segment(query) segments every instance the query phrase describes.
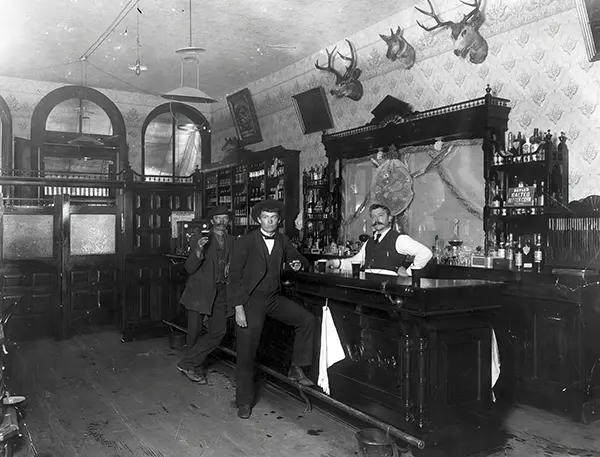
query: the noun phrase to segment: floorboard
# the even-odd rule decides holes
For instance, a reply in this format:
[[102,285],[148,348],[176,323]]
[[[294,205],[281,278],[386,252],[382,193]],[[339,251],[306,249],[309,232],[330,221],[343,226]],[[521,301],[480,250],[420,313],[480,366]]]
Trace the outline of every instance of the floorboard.
[[[304,405],[275,388],[265,388],[250,420],[238,419],[234,405],[235,383],[233,366],[219,361],[209,371],[209,386],[200,386],[191,382],[174,368],[181,353],[169,348],[167,338],[123,343],[114,331],[77,336],[64,342],[37,341],[10,348],[8,359],[8,384],[13,393],[27,395],[27,400],[22,409],[27,427],[15,457],[244,457],[253,456],[328,457],[357,456],[355,429],[318,410],[304,414]],[[570,456],[595,457],[600,455],[600,422],[586,426],[530,407],[515,407],[506,421],[511,438],[493,457],[515,456],[565,457]]]

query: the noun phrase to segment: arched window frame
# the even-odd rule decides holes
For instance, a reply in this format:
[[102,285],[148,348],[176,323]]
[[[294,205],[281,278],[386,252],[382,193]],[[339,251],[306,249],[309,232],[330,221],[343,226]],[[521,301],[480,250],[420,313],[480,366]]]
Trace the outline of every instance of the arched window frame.
[[9,169],[13,169],[14,159],[14,154],[12,144],[12,139],[13,135],[12,130],[12,116],[8,105],[2,96],[0,96],[0,111],[1,133],[0,143],[2,148],[2,168]]
[[118,142],[116,163],[120,171],[128,165],[128,153],[125,121],[120,111],[114,102],[101,92],[88,86],[73,85],[71,86],[64,86],[54,90],[43,97],[36,106],[32,115],[31,126],[31,140],[36,152],[34,157],[32,157],[32,168],[37,169],[41,169],[41,158],[39,152],[46,138],[46,125],[48,117],[54,108],[64,101],[72,99],[82,99],[87,100],[99,106],[106,114],[110,120],[112,127],[113,135],[118,137]]
[[[146,136],[146,132],[149,125],[155,118],[163,114],[171,112],[175,114],[179,113],[185,116],[198,126],[201,139],[201,164],[204,165],[210,163],[211,157],[211,130],[209,122],[201,112],[192,106],[176,102],[170,102],[159,106],[152,110],[146,117],[142,126],[141,151],[141,173],[145,175],[146,152],[145,148]],[[172,141],[173,167],[171,176],[175,176],[175,169],[176,165],[175,158],[175,137],[173,134]],[[205,129],[200,127],[206,127]]]

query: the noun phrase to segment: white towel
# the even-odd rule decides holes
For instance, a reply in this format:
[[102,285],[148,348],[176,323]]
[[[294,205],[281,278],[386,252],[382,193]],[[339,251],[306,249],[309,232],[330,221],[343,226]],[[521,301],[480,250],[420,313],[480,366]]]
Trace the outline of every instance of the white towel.
[[320,355],[319,364],[318,387],[319,385],[328,396],[330,392],[328,374],[328,368],[345,358],[345,354],[328,305],[328,298],[323,309],[322,318]]
[[499,354],[499,350],[496,335],[494,329],[492,329],[491,354],[491,376],[492,398],[495,403],[496,399],[493,390],[493,389],[500,375],[501,367]]

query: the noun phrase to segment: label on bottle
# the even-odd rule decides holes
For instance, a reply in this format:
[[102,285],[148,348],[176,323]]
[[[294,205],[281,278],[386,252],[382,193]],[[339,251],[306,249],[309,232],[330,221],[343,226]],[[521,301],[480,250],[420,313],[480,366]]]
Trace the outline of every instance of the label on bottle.
[[534,253],[534,262],[537,263],[541,263],[543,254],[542,255],[542,250],[535,250]]
[[498,257],[501,258],[505,258],[506,254],[506,252],[505,248],[499,248],[498,251]]
[[523,264],[523,256],[521,252],[517,252],[516,254],[515,252],[514,258],[515,266],[517,267],[521,267]]

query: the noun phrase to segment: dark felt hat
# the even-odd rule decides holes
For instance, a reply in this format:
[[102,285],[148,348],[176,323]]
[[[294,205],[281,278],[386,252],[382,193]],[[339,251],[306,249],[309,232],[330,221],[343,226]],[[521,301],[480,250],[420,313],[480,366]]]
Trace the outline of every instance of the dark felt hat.
[[276,200],[271,199],[267,199],[258,203],[253,207],[251,212],[251,216],[253,220],[257,220],[263,210],[278,212],[281,220],[283,220],[284,216],[284,212],[285,206],[283,202]]
[[231,220],[233,218],[233,214],[231,210],[225,205],[218,205],[218,206],[210,208],[209,209],[207,215],[207,219],[211,220],[210,219],[214,216],[219,215],[228,215]]

